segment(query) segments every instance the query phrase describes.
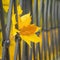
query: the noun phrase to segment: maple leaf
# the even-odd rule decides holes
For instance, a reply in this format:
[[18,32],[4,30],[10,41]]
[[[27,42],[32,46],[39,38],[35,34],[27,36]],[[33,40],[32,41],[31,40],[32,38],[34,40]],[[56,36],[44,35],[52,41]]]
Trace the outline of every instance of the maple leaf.
[[36,43],[40,42],[40,39],[35,33],[39,31],[41,28],[40,28],[33,24],[31,24],[31,17],[29,12],[28,14],[26,14],[22,16],[21,17],[18,13],[18,24],[17,22],[18,26],[18,29],[15,28],[16,21],[15,16],[15,14],[12,15],[12,29],[10,29],[14,32],[11,32],[13,36],[15,36],[17,31],[19,33],[22,40],[24,40],[30,47],[30,42],[32,42]]

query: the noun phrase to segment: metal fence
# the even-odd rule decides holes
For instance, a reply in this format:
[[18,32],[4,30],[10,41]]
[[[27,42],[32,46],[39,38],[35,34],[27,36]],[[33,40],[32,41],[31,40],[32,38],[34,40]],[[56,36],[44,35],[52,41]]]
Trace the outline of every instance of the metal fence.
[[[40,45],[41,43],[38,43],[36,44],[32,42],[31,43],[32,48],[29,47],[27,43],[23,41],[23,50],[21,53],[21,39],[17,33],[16,38],[17,42],[16,40],[16,45],[14,57],[14,60],[32,60],[33,56],[34,58],[34,60],[58,60],[60,53],[60,39],[59,41],[60,37],[60,1],[58,0],[20,0],[19,3],[21,6],[23,10],[23,14],[25,14],[29,12],[31,12],[32,20],[31,24],[32,23],[33,23],[40,27],[42,27],[42,46],[41,48]],[[17,11],[16,0],[10,0],[9,11],[8,10],[7,22],[6,27],[4,21],[4,16],[3,9],[2,0],[0,0],[0,17],[2,29],[3,40],[2,45],[3,48],[2,51],[3,49],[2,54],[2,60],[10,60],[9,51],[9,43],[10,45],[9,37],[10,33],[11,21],[12,7],[13,3],[14,5],[14,11],[16,14],[16,20],[18,20],[17,17]],[[38,32],[37,34],[38,36],[41,32]],[[49,42],[49,37],[50,39],[50,45]],[[21,55],[22,53],[22,57]]]

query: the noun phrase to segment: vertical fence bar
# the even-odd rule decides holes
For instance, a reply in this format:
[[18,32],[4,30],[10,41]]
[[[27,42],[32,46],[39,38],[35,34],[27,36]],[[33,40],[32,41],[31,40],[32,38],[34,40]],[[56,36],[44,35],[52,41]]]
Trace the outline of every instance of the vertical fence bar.
[[[31,12],[31,15],[32,15],[32,0],[27,0],[25,1],[25,0],[20,0],[20,4],[23,10],[23,14],[25,14]],[[28,46],[27,43],[23,43],[23,53],[22,53],[22,57],[23,59],[22,60],[25,60],[26,59],[26,60],[29,60],[28,56],[29,57],[28,53],[29,54],[29,47]],[[31,53],[33,52],[30,49]],[[27,57],[25,58],[25,57]],[[31,57],[31,56],[30,56]],[[24,57],[24,58],[23,57]]]
[[[6,39],[6,35],[4,34],[6,34],[5,29],[4,17],[3,13],[3,9],[2,0],[0,0],[0,17],[2,29],[3,41],[7,40]],[[5,59],[6,60],[5,54],[6,53],[5,50],[5,46],[3,46],[4,51],[3,52],[2,57],[3,55],[2,60],[4,60]]]
[[[53,38],[53,33],[51,27],[52,29],[52,0],[51,0],[50,11],[50,20],[49,18],[50,25],[50,37],[51,43],[50,47],[51,51],[50,50],[51,54],[52,55],[53,53],[53,60],[54,58],[54,49]],[[52,57],[52,56],[51,56],[51,57]]]
[[[51,16],[50,12],[51,14],[50,10],[51,12],[51,1],[53,0],[49,0],[48,11],[48,32],[50,32],[50,25],[49,27],[50,23],[49,20],[51,19],[50,14]],[[49,47],[49,60],[51,60],[51,51],[52,45],[50,49],[50,45]],[[50,37],[49,35],[48,38]]]
[[[18,33],[17,33],[15,37],[16,46],[15,53],[14,60],[17,60],[17,56],[19,60],[21,60],[21,39]],[[16,20],[18,23],[18,14],[17,11],[18,13],[17,9],[17,5],[16,0],[14,0],[14,12],[16,15]],[[16,29],[18,29],[18,24],[16,24]]]
[[[27,43],[23,41],[23,49],[22,56],[22,60],[28,60],[28,47]],[[27,13],[26,12],[26,3],[28,3],[24,0],[20,0],[20,4],[23,10],[23,14]]]
[[[43,24],[44,20],[44,0],[40,0],[40,8],[38,16],[38,20],[39,24],[42,16],[42,48],[38,48],[40,49],[40,59],[38,60],[43,60],[44,59],[43,54],[44,49],[45,51],[45,44],[44,37],[45,39],[44,34],[44,22]],[[40,24],[37,25],[40,26]],[[39,45],[41,44],[37,44]],[[38,47],[39,47],[40,46],[38,46]]]
[[55,13],[55,0],[53,0],[52,9],[52,17],[54,28],[53,28],[54,40],[55,40],[54,43],[55,48],[56,52],[55,50],[56,55],[55,53],[56,56],[54,56],[58,58],[58,43],[56,31],[56,24]]
[[[57,9],[56,13],[57,11],[56,17],[57,15],[57,19],[58,29],[58,39],[59,45],[58,48],[59,46],[58,51],[60,52],[60,19],[59,14],[60,16],[59,9],[60,11],[59,4],[60,1],[59,0],[56,0],[57,7],[56,5]],[[60,53],[59,54],[60,57]]]
[[[58,0],[58,14],[59,26],[59,32],[58,32],[60,35],[60,0]],[[59,48],[59,57],[60,55],[60,46]],[[59,39],[59,47],[60,45],[60,37]]]
[[[35,60],[35,43],[31,42],[32,49],[31,47],[30,49],[29,60],[32,60],[33,57],[32,57],[34,54],[34,60]],[[33,9],[32,0],[30,0],[31,7],[30,11],[31,10],[32,22],[30,23],[34,23],[34,21],[33,16],[34,18],[33,13]]]
[[53,39],[54,49],[54,60],[55,58],[56,53],[55,55],[56,51],[55,53],[55,38],[56,36],[54,34],[55,34],[54,30],[55,32],[54,27],[55,27],[54,24],[55,17],[54,12],[55,7],[54,2],[54,0],[53,0],[52,5],[52,27],[53,35]]
[[[9,52],[9,48],[8,43],[9,45],[9,41],[10,31],[11,23],[11,19],[12,7],[13,0],[10,0],[10,3],[8,13],[7,20],[6,31],[6,37],[7,43],[6,43],[8,47],[8,48],[7,48],[6,52]],[[7,56],[6,57],[7,59],[5,60],[10,60],[9,56],[10,55],[6,54]],[[2,58],[2,60],[3,60],[3,59]]]
[[53,34],[54,46],[54,60],[56,56],[56,37],[55,26],[56,28],[55,21],[55,1],[53,0],[52,7],[52,28]]
[[[27,43],[23,41],[23,49],[22,56],[22,60],[28,60],[28,47]],[[26,7],[27,1],[23,0],[22,0],[22,4],[23,14],[27,13]]]
[[45,40],[44,29],[44,0],[42,0],[42,51],[41,49],[42,55],[42,59],[45,60],[46,60],[46,55],[45,44]]
[[[38,0],[34,0],[34,4],[33,11],[33,23],[36,23],[37,26],[38,22]],[[35,47],[35,51],[34,60],[38,60],[37,57],[37,52]],[[34,22],[34,20],[35,20],[35,21]],[[36,48],[36,45],[35,46]]]
[[[32,10],[33,8],[32,13],[32,23],[36,23],[36,18],[37,20],[36,14],[38,11],[36,13],[36,8],[38,8],[37,4],[38,2],[38,0],[34,0],[33,6]],[[32,54],[34,58],[34,60],[38,59],[37,58],[35,55],[35,43],[31,42],[32,50]]]
[[[12,0],[10,2],[10,4],[8,13],[8,17],[7,20],[8,18],[6,29],[4,26],[5,30],[4,28],[5,32],[5,41],[3,41],[3,51],[2,56],[2,60],[10,60],[9,55],[9,40],[10,30],[11,18],[11,11],[12,7],[11,9],[12,1]],[[2,2],[2,0],[0,2],[1,4]],[[1,7],[2,7],[2,6],[1,5]],[[1,14],[1,16],[2,16],[2,15]],[[4,17],[3,16],[3,18],[4,18]],[[3,23],[2,24],[3,26]],[[3,37],[4,39],[4,36]]]
[[17,60],[18,52],[18,47],[19,49],[18,42],[17,40],[16,43],[16,44],[14,56],[14,60]]
[[49,55],[49,50],[48,37],[48,30],[47,32],[48,28],[48,20],[47,19],[48,15],[47,17],[48,11],[48,6],[49,0],[46,0],[44,10],[44,30],[46,30],[45,35],[45,45],[46,55],[45,60],[47,60],[47,57],[50,58],[48,57],[50,56],[47,56],[47,52],[48,52],[48,55]]
[[[41,57],[40,53],[41,55],[40,50],[40,43],[38,43],[36,44],[35,53],[35,60],[38,60],[38,53],[39,55],[39,60],[41,59],[40,55]],[[38,0],[36,0],[36,7],[35,5],[36,9],[35,7],[36,15],[36,25],[39,26],[40,26],[40,20],[38,16],[40,13],[38,13],[38,6],[39,8],[38,4]],[[37,32],[38,37],[40,33],[41,32]]]
[[4,29],[5,29],[5,27],[4,18],[3,9],[2,0],[0,2],[0,20],[3,20],[1,21],[0,21],[2,28],[3,26],[4,28],[3,27],[2,30],[3,38],[5,41],[5,35],[6,37],[5,33],[6,34]]
[[55,5],[56,3],[55,8],[55,15],[57,22],[57,28],[58,32],[57,33],[58,37],[57,35],[58,41],[58,56],[59,54],[59,50],[60,52],[59,47],[60,46],[59,43],[60,38],[59,37],[60,33],[59,30],[60,32],[59,24],[59,20],[58,16],[59,18],[58,11],[58,7],[59,9],[58,5],[58,1],[56,0]]
[[[42,12],[43,6],[42,8],[43,2],[43,0],[40,0],[40,3],[38,7],[38,2],[35,3],[37,3],[36,6],[37,4],[36,8],[37,6],[36,10],[36,14],[37,20],[36,21],[36,25],[40,27],[41,19]],[[36,59],[38,60],[38,53],[39,55],[39,60],[42,60],[42,56],[40,55],[42,55],[40,45],[40,43],[37,43],[36,46],[36,53],[35,51],[36,55],[37,58]],[[40,30],[37,34],[38,36],[40,34]]]
[[21,60],[21,44],[19,43],[21,43],[20,39],[21,41],[20,37],[21,36],[17,33],[15,37],[16,46],[15,49],[14,60]]

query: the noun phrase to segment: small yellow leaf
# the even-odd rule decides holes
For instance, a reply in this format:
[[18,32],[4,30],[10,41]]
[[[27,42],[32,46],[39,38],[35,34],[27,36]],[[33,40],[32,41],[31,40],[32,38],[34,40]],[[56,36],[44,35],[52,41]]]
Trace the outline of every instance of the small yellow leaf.
[[21,7],[20,6],[19,4],[17,7],[18,15],[21,15],[22,13],[23,12]]
[[9,10],[8,6],[3,6],[5,12],[8,12],[8,8]]

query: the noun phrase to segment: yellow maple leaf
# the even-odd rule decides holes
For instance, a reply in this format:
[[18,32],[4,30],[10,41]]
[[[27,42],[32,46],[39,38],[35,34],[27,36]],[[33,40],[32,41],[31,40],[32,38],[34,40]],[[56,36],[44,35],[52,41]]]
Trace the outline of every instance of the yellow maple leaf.
[[12,28],[13,32],[11,32],[13,36],[15,36],[17,31],[20,35],[21,39],[23,39],[30,47],[30,42],[32,42],[36,43],[40,42],[40,39],[35,33],[39,31],[39,29],[42,29],[33,24],[29,24],[31,23],[31,17],[29,12],[28,14],[26,14],[22,16],[21,17],[18,13],[18,29],[15,28],[16,21],[14,13],[12,16]]

